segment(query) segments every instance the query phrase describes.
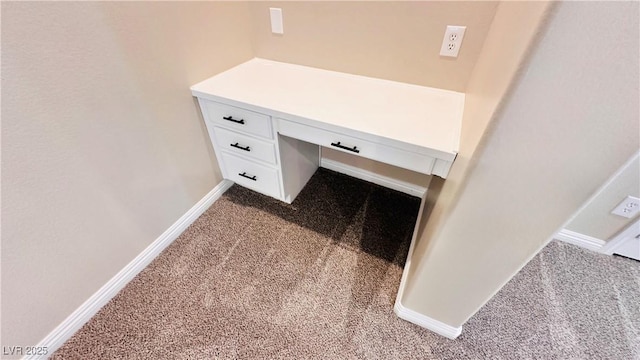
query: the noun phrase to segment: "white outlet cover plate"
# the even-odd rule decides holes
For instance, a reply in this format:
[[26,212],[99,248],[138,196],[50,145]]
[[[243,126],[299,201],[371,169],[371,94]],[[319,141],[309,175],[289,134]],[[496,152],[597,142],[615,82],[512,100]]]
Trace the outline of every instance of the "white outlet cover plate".
[[440,52],[440,56],[453,57],[457,57],[463,40],[464,34],[466,30],[466,26],[455,26],[449,25],[446,29],[444,36],[443,41]]
[[282,9],[280,8],[270,8],[271,32],[277,34],[283,34],[283,20]]
[[631,218],[640,212],[640,198],[635,197],[631,196],[627,196],[624,200],[613,209],[611,213],[617,215],[622,216],[626,218]]

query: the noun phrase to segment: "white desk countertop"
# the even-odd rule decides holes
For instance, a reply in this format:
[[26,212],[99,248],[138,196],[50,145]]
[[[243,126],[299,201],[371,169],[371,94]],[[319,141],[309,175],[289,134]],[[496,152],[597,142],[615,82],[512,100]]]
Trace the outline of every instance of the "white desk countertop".
[[216,101],[230,100],[246,105],[250,105],[345,128],[453,155],[458,151],[465,94],[458,92],[372,78],[255,58],[190,87],[194,96]]

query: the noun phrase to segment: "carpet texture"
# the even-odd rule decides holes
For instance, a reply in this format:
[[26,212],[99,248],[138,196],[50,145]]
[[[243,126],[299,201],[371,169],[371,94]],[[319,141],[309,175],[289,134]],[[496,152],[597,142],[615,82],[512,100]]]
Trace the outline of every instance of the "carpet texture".
[[452,341],[395,317],[393,306],[419,205],[418,199],[320,168],[293,204],[287,205],[235,185],[53,355],[53,359],[272,359],[276,358],[299,359],[627,359],[640,358],[640,265],[632,260],[604,256],[553,241],[465,325],[461,337]]

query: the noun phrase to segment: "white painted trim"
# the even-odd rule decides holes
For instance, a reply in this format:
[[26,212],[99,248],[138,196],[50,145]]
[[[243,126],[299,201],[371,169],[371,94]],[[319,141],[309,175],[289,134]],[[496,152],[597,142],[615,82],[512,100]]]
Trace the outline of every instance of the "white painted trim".
[[431,318],[403,306],[401,302],[397,300],[394,307],[394,310],[397,316],[405,320],[425,328],[450,339],[455,339],[462,333],[462,327],[454,327]]
[[373,183],[385,187],[408,194],[413,196],[422,197],[426,193],[427,189],[424,187],[385,176],[366,170],[325,158],[321,158],[320,166],[327,169]]
[[629,226],[606,243],[606,244],[601,250],[602,253],[609,255],[613,255],[616,249],[631,237],[634,237],[640,234],[640,218],[633,222]]
[[[223,180],[199,201],[145,249],[87,300],[41,341],[35,347],[48,347],[48,356],[54,352],[88,321],[110,300],[169,245],[190,225],[201,215],[234,184],[229,180]],[[37,359],[45,357],[30,356],[23,359]]]
[[586,235],[565,229],[563,229],[553,236],[555,239],[597,252],[601,252],[606,243],[606,241]]
[[411,241],[407,257],[403,271],[394,307],[394,311],[399,318],[425,328],[450,339],[455,339],[462,333],[462,326],[458,327],[454,327],[419,313],[404,306],[401,301],[407,284],[408,276],[419,228],[419,223],[423,213],[426,202],[426,191],[421,197],[422,199]]

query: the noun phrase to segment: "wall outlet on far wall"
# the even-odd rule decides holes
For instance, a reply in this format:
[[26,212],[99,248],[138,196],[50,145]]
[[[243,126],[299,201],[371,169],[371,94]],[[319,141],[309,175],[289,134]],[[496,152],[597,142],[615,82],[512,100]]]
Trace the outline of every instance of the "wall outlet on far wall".
[[270,8],[270,15],[271,27],[272,33],[277,34],[283,34],[283,18],[282,9],[280,8]]
[[640,212],[640,199],[636,197],[631,196],[627,196],[620,204],[613,209],[611,213],[617,215],[622,216],[626,218],[631,218]]
[[466,26],[453,26],[449,25],[446,29],[440,53],[441,56],[453,57],[457,57],[460,49],[466,28]]

